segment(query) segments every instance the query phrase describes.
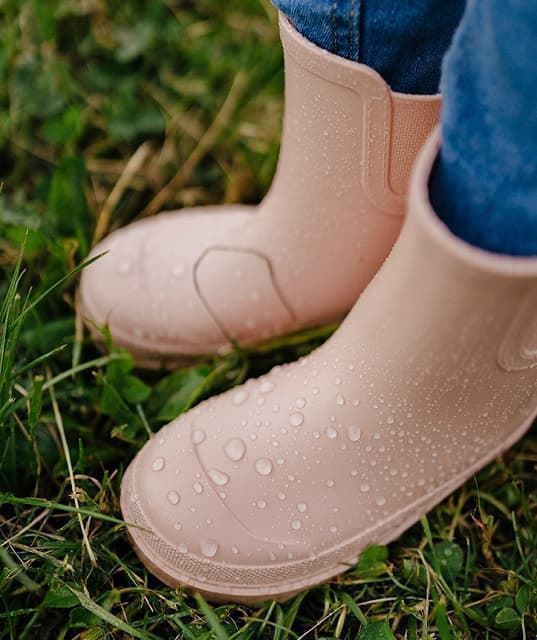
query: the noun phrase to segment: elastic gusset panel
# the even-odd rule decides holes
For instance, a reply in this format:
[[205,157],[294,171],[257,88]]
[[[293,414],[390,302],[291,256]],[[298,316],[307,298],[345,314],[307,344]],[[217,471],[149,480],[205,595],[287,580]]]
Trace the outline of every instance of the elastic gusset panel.
[[431,100],[420,103],[403,96],[392,94],[392,112],[390,153],[389,162],[389,181],[391,190],[397,194],[403,194],[407,192],[410,175],[416,156],[433,128],[438,121],[441,103],[437,101]]

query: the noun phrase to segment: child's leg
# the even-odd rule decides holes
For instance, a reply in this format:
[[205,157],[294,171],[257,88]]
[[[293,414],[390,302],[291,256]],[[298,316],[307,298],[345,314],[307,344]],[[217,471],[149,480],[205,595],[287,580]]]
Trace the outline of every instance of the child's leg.
[[444,100],[442,119],[442,149],[430,183],[431,199],[436,210],[453,232],[470,243],[491,251],[515,255],[537,255],[537,8],[533,0],[470,0],[463,19],[444,62],[442,81]]

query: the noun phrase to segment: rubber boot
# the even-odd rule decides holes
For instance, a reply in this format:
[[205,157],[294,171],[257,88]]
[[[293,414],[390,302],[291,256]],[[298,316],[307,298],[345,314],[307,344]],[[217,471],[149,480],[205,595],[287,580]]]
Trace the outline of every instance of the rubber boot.
[[354,564],[366,544],[390,542],[471,476],[522,437],[537,414],[537,258],[514,258],[484,252],[455,237],[433,212],[428,200],[428,177],[438,149],[438,135],[434,135],[418,161],[412,183],[408,218],[392,253],[337,332],[313,354],[205,402],[162,429],[140,452],[124,475],[121,500],[124,519],[138,527],[129,529],[135,549],[146,566],[166,583],[203,591],[210,598],[250,603],[270,598],[281,599],[332,577]]
[[379,75],[369,67],[333,55],[305,40],[282,16],[280,24],[285,57],[286,104],[281,152],[277,171],[270,192],[258,207],[239,206],[211,207],[168,213],[141,221],[115,232],[96,248],[94,253],[110,252],[83,272],[81,287],[82,309],[92,324],[108,324],[116,343],[131,350],[140,364],[149,366],[172,365],[189,357],[226,351],[233,341],[245,346],[298,330],[341,320],[386,258],[401,228],[408,178],[416,154],[439,117],[440,97],[393,93]]

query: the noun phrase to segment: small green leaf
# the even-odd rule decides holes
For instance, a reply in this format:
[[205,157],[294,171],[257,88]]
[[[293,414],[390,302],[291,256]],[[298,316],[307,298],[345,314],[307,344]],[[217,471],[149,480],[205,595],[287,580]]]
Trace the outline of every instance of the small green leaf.
[[396,640],[391,630],[387,620],[379,621],[371,622],[364,628],[359,633],[357,640]]
[[501,609],[496,615],[494,621],[495,625],[499,628],[504,630],[511,631],[519,627],[520,625],[520,617],[518,613],[512,607],[506,607]]
[[487,605],[487,614],[490,621],[494,620],[495,616],[501,609],[506,608],[512,608],[514,603],[513,599],[509,596],[502,596],[494,599],[490,601]]
[[388,558],[388,547],[381,545],[371,545],[364,550],[360,556],[357,566],[357,569],[360,576],[364,578],[373,578],[386,574],[387,566],[386,562]]
[[425,567],[414,559],[405,558],[403,561],[402,572],[405,579],[415,585],[424,586],[427,584],[427,575]]
[[463,567],[464,559],[463,553],[459,545],[448,540],[446,540],[434,545],[433,551],[434,555],[438,563],[439,569],[444,577],[449,580],[452,580],[459,575]]
[[42,608],[47,609],[55,608],[62,609],[71,608],[77,605],[79,601],[77,597],[68,586],[62,583],[57,583],[50,587],[41,605]]
[[515,603],[517,608],[521,615],[524,615],[529,608],[531,600],[531,593],[530,589],[527,585],[523,585],[518,591],[515,597]]
[[175,380],[179,387],[167,400],[161,409],[158,416],[158,420],[169,421],[174,419],[193,405],[203,390],[206,379],[210,373],[211,369],[205,365],[188,369],[177,373]]
[[105,379],[103,383],[103,392],[101,402],[101,412],[121,423],[125,422],[138,421],[138,417],[130,408],[114,386],[113,386]]
[[151,388],[145,384],[135,376],[130,375],[125,377],[120,389],[123,397],[130,404],[138,404],[143,402],[147,399],[151,392]]

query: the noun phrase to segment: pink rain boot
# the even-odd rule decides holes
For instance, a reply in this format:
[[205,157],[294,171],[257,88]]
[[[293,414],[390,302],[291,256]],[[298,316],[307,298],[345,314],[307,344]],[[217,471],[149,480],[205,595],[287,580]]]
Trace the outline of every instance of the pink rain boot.
[[233,339],[244,346],[286,333],[342,319],[385,259],[399,232],[403,217],[408,177],[415,156],[438,119],[440,96],[416,96],[394,93],[374,70],[324,51],[300,36],[284,17],[279,24],[285,55],[286,87],[286,110],[279,166],[270,192],[258,207],[236,206],[214,207],[163,214],[118,230],[96,247],[94,253],[110,252],[84,271],[80,290],[84,316],[98,325],[108,323],[116,344],[131,349],[139,364],[150,366],[171,365],[188,357],[228,350]]
[[212,599],[250,603],[270,598],[282,599],[344,571],[368,543],[388,543],[525,433],[537,413],[537,258],[512,258],[479,250],[452,235],[431,209],[428,199],[428,176],[439,147],[437,134],[429,142],[416,165],[410,195],[409,216],[392,253],[335,335],[309,356],[205,402],[160,430],[127,469],[122,488],[122,509],[135,549],[146,566],[166,583],[203,591]]

